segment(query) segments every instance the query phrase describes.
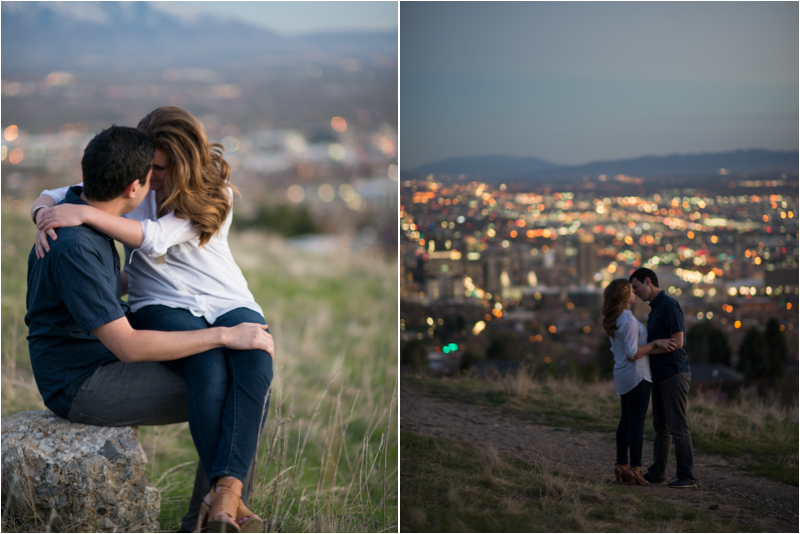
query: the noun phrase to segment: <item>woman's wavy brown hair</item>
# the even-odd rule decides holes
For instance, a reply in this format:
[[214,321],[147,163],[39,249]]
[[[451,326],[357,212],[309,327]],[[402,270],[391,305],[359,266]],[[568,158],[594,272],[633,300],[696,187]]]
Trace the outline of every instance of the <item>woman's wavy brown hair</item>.
[[604,292],[604,299],[602,312],[603,316],[603,327],[606,333],[610,336],[614,336],[617,329],[616,322],[618,318],[626,308],[631,295],[632,287],[629,281],[625,279],[614,279],[606,288]]
[[190,220],[194,226],[200,230],[200,246],[205,245],[222,226],[232,208],[232,199],[226,188],[239,192],[230,182],[231,169],[224,157],[225,149],[220,143],[209,143],[202,123],[187,111],[176,107],[166,106],[152,111],[139,122],[138,129],[149,135],[156,147],[171,156],[162,198],[158,206],[158,217],[165,216],[171,208],[178,217]]

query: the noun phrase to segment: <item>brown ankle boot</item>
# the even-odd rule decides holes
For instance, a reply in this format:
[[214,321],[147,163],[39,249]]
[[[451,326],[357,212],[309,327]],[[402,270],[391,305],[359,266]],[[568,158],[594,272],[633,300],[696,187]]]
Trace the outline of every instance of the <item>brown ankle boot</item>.
[[629,464],[615,464],[614,469],[617,483],[618,482],[628,481],[627,474],[629,468]]
[[631,486],[634,482],[640,485],[649,485],[649,482],[644,478],[641,467],[637,466],[638,467],[629,467],[627,471],[628,479]]

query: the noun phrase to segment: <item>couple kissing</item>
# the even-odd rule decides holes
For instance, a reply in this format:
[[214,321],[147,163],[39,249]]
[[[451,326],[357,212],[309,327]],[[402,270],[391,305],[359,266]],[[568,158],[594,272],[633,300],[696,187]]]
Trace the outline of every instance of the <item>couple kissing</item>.
[[[603,328],[610,337],[615,364],[613,373],[615,390],[621,399],[621,415],[616,434],[617,457],[614,469],[617,481],[643,485],[666,483],[671,444],[674,437],[677,468],[677,479],[668,485],[672,488],[692,488],[698,484],[693,472],[693,445],[686,417],[688,396],[691,377],[687,354],[685,350],[685,330],[683,313],[677,301],[666,294],[659,286],[657,275],[649,268],[639,268],[626,279],[614,279],[604,291],[603,314]],[[652,463],[646,472],[642,472],[642,455],[644,422],[651,396],[655,437]],[[646,327],[635,318],[631,311],[637,297],[649,304],[651,309]]]

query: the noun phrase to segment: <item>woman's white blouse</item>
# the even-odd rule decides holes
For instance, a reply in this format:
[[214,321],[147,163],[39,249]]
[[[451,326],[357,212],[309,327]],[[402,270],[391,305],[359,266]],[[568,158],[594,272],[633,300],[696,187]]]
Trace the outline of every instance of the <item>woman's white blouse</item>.
[[652,378],[649,363],[649,359],[647,355],[633,363],[627,361],[627,357],[632,357],[637,351],[639,346],[647,343],[647,328],[635,318],[630,310],[624,310],[616,320],[617,330],[614,336],[610,337],[611,347],[615,362],[614,371],[614,381],[616,393],[622,395],[629,392],[643,380],[652,382]]
[[[199,247],[199,232],[189,221],[176,217],[172,212],[158,219],[155,192],[150,191],[140,205],[124,217],[141,222],[143,233],[143,244],[135,250],[125,246],[126,263],[125,270],[129,279],[129,303],[133,312],[145,306],[157,304],[189,310],[194,316],[203,317],[212,324],[222,315],[236,308],[245,307],[264,315],[262,310],[255,300],[240,269],[234,260],[227,242],[228,233],[232,222],[232,210],[220,229],[205,246]],[[41,192],[59,202],[65,198],[68,187]]]

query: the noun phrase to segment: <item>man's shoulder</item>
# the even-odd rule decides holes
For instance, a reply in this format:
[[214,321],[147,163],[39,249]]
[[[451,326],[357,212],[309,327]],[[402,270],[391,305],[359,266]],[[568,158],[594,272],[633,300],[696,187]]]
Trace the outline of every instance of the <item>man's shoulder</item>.
[[79,254],[99,250],[103,250],[105,244],[109,239],[104,235],[85,225],[60,228],[56,229],[57,236],[56,240],[49,239],[50,247],[50,253],[57,257],[63,254]]
[[667,295],[664,295],[662,300],[658,306],[660,312],[659,316],[663,318],[666,317],[672,317],[676,320],[683,322],[684,318],[684,314],[680,305],[677,300]]
[[679,303],[675,298],[667,296],[669,305],[681,311],[681,307]]
[[674,307],[680,309],[680,305],[676,299],[670,296],[664,291],[662,289],[660,301],[657,304],[664,307]]

